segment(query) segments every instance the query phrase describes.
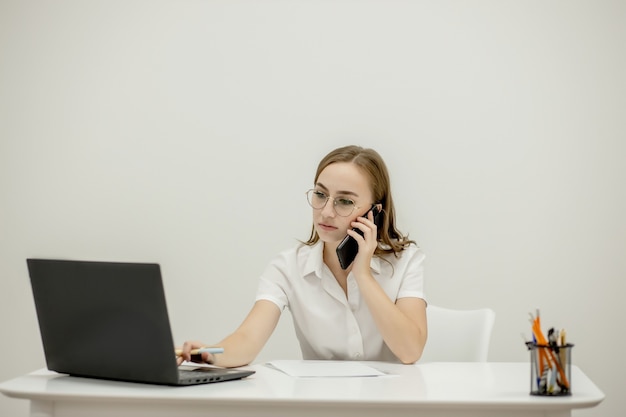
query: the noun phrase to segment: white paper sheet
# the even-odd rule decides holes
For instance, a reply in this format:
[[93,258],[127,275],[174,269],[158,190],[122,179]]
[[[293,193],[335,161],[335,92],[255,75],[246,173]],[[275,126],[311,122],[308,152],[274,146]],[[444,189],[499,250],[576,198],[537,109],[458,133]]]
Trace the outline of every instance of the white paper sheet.
[[345,361],[307,360],[275,360],[266,364],[293,377],[366,377],[381,376],[385,375],[383,372],[359,362]]

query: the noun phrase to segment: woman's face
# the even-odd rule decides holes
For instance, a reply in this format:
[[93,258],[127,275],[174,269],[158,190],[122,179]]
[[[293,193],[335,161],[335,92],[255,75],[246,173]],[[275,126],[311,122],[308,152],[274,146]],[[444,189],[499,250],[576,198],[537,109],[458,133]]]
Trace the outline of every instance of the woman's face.
[[[330,197],[324,207],[320,209],[313,209],[313,221],[315,229],[323,242],[338,244],[346,235],[351,222],[368,211],[373,201],[368,178],[355,164],[348,162],[339,162],[328,165],[320,174],[314,188],[317,192],[321,192]],[[338,216],[332,198],[336,199],[337,205],[345,205],[352,200],[354,207],[352,211],[348,216]]]

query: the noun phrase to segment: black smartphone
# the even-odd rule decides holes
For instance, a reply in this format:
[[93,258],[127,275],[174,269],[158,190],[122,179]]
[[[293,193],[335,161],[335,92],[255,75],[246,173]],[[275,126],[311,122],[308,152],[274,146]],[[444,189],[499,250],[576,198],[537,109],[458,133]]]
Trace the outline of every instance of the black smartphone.
[[[342,269],[346,270],[354,260],[358,251],[358,242],[351,236],[346,234],[346,237],[341,241],[336,250],[337,255]],[[374,222],[378,228],[380,227],[381,217],[381,213],[375,203],[362,217],[367,217],[369,212],[372,211],[373,213]],[[362,230],[356,228],[351,229],[363,236]]]

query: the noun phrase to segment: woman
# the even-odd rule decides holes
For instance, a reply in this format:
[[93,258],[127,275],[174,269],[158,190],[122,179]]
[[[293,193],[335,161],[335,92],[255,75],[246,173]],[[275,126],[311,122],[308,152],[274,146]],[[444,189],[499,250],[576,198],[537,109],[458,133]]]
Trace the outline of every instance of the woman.
[[[284,308],[289,308],[304,359],[399,361],[412,364],[420,358],[427,338],[426,306],[423,293],[423,252],[395,228],[395,214],[388,172],[384,162],[376,151],[355,146],[348,146],[332,150],[319,164],[314,181],[314,188],[306,193],[313,212],[313,226],[309,240],[278,255],[269,265],[261,277],[254,306],[237,330],[219,343],[225,352],[216,356],[206,352],[191,357],[190,351],[207,345],[197,341],[184,342],[179,362],[190,360],[228,367],[242,366],[252,362],[266,343],[276,326]],[[358,243],[358,253],[346,270],[341,268],[336,249],[347,233]],[[381,229],[375,224],[371,206],[381,209]]]

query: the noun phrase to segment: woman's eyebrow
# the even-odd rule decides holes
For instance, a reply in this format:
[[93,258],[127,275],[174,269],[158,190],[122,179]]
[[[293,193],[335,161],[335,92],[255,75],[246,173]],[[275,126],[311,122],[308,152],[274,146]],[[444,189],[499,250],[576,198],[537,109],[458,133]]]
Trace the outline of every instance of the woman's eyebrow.
[[[347,195],[351,196],[358,197],[358,194],[354,192],[350,191],[338,191],[337,194],[340,195]],[[317,186],[321,188],[325,191],[327,192],[329,191],[328,188],[321,183],[317,181],[316,186]]]
[[324,191],[328,191],[328,188],[321,183],[319,182],[318,181],[315,185],[318,187],[322,188]]

